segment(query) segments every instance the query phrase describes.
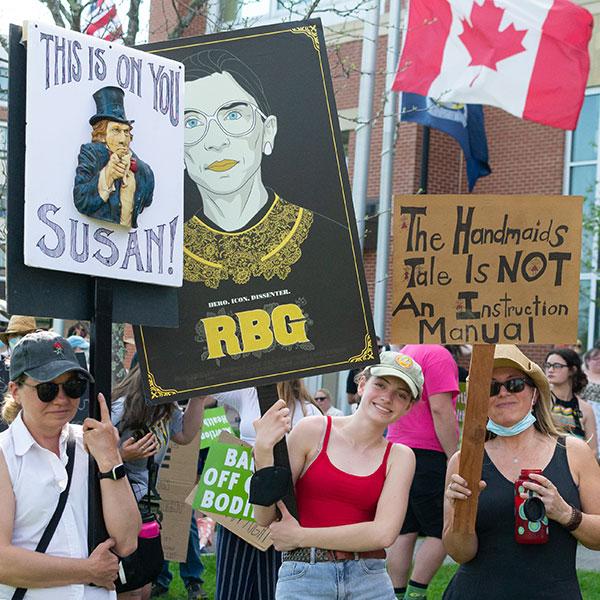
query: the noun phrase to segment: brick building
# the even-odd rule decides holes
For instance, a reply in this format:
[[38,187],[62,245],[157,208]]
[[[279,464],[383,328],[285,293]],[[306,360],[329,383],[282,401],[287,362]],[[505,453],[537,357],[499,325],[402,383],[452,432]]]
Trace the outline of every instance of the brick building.
[[[599,202],[596,184],[600,167],[597,139],[600,117],[600,54],[595,51],[600,44],[600,34],[597,27],[600,13],[600,0],[575,0],[594,14],[596,27],[590,47],[592,66],[584,108],[576,131],[571,133],[521,120],[493,107],[484,107],[492,175],[479,180],[474,193],[513,194],[580,194],[585,196],[585,213],[591,216]],[[351,179],[352,174],[362,46],[363,16],[358,10],[342,17],[345,0],[324,0],[319,6],[325,27],[336,100]],[[206,17],[195,18],[184,32],[184,37],[214,31],[216,21],[223,26],[261,25],[290,19],[290,5],[300,14],[303,8],[311,4],[308,0],[297,0],[291,4],[282,0],[211,0]],[[467,193],[466,171],[461,149],[453,138],[432,129],[430,144],[428,193]],[[587,349],[600,337],[600,319],[595,302],[598,274],[598,231],[584,234],[582,261],[579,336]],[[410,122],[399,125],[393,174],[393,190],[395,194],[412,194],[419,190],[423,128]],[[372,128],[367,214],[375,214],[378,201],[382,136],[382,118],[376,118]],[[165,39],[177,23],[172,0],[152,0],[150,18],[150,41]],[[384,91],[388,6],[381,12],[374,108],[376,113],[381,109]],[[367,220],[364,259],[367,278],[372,299],[375,274],[375,246],[377,217]],[[543,359],[547,346],[528,347],[528,353],[538,361]],[[388,315],[391,301],[391,286],[388,286]],[[184,15],[186,3],[175,4]],[[237,20],[227,22],[237,14]]]

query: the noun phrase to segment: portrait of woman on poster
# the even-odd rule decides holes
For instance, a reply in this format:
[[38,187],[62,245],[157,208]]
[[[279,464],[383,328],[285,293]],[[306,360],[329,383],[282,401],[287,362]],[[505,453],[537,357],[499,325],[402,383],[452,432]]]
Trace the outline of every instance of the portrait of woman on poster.
[[273,115],[261,81],[253,70],[238,58],[226,50],[213,49],[201,51],[185,59],[186,71],[184,136],[186,173],[189,178],[186,189],[186,210],[190,196],[201,201],[192,203],[194,214],[186,221],[184,233],[184,278],[189,281],[200,281],[212,288],[218,288],[221,282],[230,279],[237,284],[245,284],[253,277],[286,279],[292,268],[302,255],[302,247],[314,221],[313,212],[284,200],[277,192],[267,187],[263,181],[262,162],[275,151],[278,125],[277,117]]

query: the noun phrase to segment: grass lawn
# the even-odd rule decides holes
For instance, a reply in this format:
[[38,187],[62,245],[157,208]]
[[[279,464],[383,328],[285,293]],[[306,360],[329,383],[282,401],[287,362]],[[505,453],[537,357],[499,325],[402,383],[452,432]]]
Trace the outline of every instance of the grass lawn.
[[[578,571],[578,575],[583,594],[584,600],[597,600],[600,596],[600,573],[587,571]],[[436,575],[429,587],[428,600],[440,600],[444,590],[456,569],[455,565],[448,565],[441,568]],[[213,554],[202,554],[202,561],[205,566],[204,578],[205,582],[204,587],[209,594],[209,598],[214,599],[215,581],[215,558]],[[187,594],[182,582],[178,575],[178,566],[171,564],[171,570],[175,575],[168,594],[161,597],[161,599],[168,600],[187,600]]]

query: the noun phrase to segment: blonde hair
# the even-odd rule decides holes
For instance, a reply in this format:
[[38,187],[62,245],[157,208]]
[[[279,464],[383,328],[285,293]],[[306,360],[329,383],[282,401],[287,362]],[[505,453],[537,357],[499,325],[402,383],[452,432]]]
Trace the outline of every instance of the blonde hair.
[[305,386],[301,378],[282,382],[277,384],[278,396],[285,401],[290,411],[290,417],[293,423],[296,401],[299,400],[303,415],[303,416],[307,416],[306,405],[311,404],[317,408],[322,414],[322,412]]
[[[7,391],[4,396],[1,406],[1,417],[3,421],[9,425],[15,420],[22,408],[21,404],[18,403],[11,393]],[[20,385],[25,381],[26,376],[22,375],[14,382]]]

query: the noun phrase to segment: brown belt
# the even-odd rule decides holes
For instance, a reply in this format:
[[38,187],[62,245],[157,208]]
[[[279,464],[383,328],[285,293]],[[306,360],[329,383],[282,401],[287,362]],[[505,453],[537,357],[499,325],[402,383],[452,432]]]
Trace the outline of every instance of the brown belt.
[[283,553],[283,561],[313,562],[340,561],[348,560],[371,559],[386,559],[386,554],[384,549],[360,552],[341,551],[335,550],[329,550],[318,548],[299,548],[292,551]]

